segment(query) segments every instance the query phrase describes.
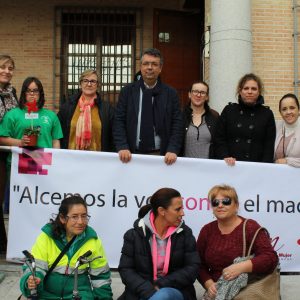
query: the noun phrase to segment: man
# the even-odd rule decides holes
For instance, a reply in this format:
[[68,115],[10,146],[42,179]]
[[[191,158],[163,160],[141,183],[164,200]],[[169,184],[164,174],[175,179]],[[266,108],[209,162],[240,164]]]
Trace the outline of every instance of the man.
[[182,128],[182,118],[180,110],[178,95],[174,89],[164,84],[160,81],[159,76],[162,70],[163,60],[159,50],[152,48],[144,51],[141,60],[141,78],[125,87],[121,91],[115,113],[114,130],[114,141],[121,161],[125,163],[131,161],[131,153],[148,154],[159,154],[165,156],[165,163],[169,165],[175,162],[182,146],[183,133]]

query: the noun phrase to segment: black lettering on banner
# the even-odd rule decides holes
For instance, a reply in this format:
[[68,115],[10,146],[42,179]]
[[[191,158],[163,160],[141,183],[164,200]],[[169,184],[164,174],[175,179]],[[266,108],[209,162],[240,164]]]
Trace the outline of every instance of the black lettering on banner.
[[23,191],[20,199],[19,203],[22,203],[24,199],[28,199],[31,204],[33,203],[32,200],[29,188],[30,187],[26,186]]
[[255,203],[254,202],[252,199],[249,199],[245,201],[244,205],[244,209],[248,212],[254,212]]
[[[121,195],[123,194],[117,195],[116,190],[117,189],[113,189],[112,207],[117,207],[115,206],[122,207],[127,207],[127,199],[126,195]],[[119,199],[116,199],[117,198]]]
[[[94,205],[96,200],[94,195],[92,194],[86,194],[84,197],[85,203],[86,201],[87,206],[92,206]],[[91,201],[89,204],[88,200],[91,199]]]
[[61,199],[61,194],[57,192],[56,192],[52,194],[51,198],[51,202],[55,205],[60,205],[61,203],[61,201],[55,202],[55,200],[61,200],[62,198]]
[[289,204],[286,208],[286,212],[289,213],[295,213],[295,203],[292,201],[287,201],[287,204]]
[[106,196],[103,194],[99,194],[97,198],[99,203],[99,204],[96,205],[99,207],[103,207],[105,204],[105,200],[101,198]]
[[50,203],[49,202],[45,202],[44,199],[44,195],[48,195],[51,193],[47,192],[43,192],[40,197],[40,200],[42,204],[49,205]]

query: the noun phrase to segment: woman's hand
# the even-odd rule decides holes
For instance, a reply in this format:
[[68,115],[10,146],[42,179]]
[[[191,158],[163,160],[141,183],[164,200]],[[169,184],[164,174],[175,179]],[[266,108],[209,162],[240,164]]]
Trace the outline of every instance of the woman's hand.
[[20,145],[18,146],[23,147],[27,146],[30,141],[30,139],[27,135],[23,135],[22,139],[20,141]]
[[208,296],[213,299],[216,297],[217,293],[216,283],[211,279],[209,280],[207,280],[204,285],[205,285],[205,287],[207,291]]
[[279,158],[281,159],[277,159],[275,162],[275,163],[280,164],[287,164],[287,162],[286,158]]
[[252,272],[252,268],[253,266],[251,260],[247,260],[242,262],[234,264],[233,264],[223,269],[223,270],[222,274],[225,280],[232,280],[239,276],[240,274],[244,273],[248,273]]
[[227,164],[229,166],[234,166],[235,165],[236,159],[232,157],[227,157],[225,158],[224,159],[224,160]]
[[41,279],[37,277],[33,277],[32,275],[28,277],[27,283],[28,289],[33,290],[31,289],[36,289],[39,284],[40,284],[41,280]]

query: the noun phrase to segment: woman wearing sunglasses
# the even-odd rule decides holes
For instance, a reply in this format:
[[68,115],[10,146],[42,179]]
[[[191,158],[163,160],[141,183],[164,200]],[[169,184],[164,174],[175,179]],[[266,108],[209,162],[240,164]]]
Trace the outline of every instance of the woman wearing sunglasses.
[[85,70],[80,76],[79,80],[80,92],[73,96],[61,106],[58,116],[63,130],[63,137],[61,140],[61,148],[68,149],[111,152],[114,151],[112,133],[113,110],[108,101],[103,101],[97,91],[100,85],[99,82],[99,76],[95,70]]
[[209,88],[208,84],[202,81],[193,83],[188,94],[190,101],[183,111],[184,129],[185,134],[183,150],[183,157],[204,158],[213,158],[214,154],[212,140],[213,142],[214,135],[219,114],[208,106],[209,97]]
[[[199,281],[206,290],[207,299],[214,299],[217,294],[217,282],[221,276],[224,280],[229,281],[233,280],[243,273],[269,274],[274,270],[278,262],[278,258],[276,253],[272,248],[269,237],[264,230],[259,231],[253,247],[253,258],[237,263],[233,263],[234,259],[242,256],[243,250],[243,224],[245,219],[238,215],[239,201],[235,189],[227,185],[217,185],[210,190],[208,196],[216,220],[207,224],[201,229],[197,242],[197,246],[201,259],[201,265],[199,271]],[[256,221],[249,219],[246,226],[246,241],[251,241],[256,231],[260,226]]]
[[[79,196],[71,196],[62,201],[56,218],[44,226],[33,247],[31,253],[35,259],[36,265],[36,273],[34,278],[31,273],[29,267],[24,266],[24,273],[20,282],[20,287],[23,295],[29,297],[32,290],[37,290],[38,299],[50,300],[53,299],[72,299],[74,284],[74,274],[77,263],[86,252],[90,250],[92,253],[87,258],[90,262],[82,263],[78,268],[78,299],[95,299],[112,300],[112,296],[110,271],[102,243],[93,229],[88,224],[90,216],[88,215],[86,202]],[[65,253],[58,262],[50,273],[49,268],[53,265],[57,258],[64,249],[68,245]]]

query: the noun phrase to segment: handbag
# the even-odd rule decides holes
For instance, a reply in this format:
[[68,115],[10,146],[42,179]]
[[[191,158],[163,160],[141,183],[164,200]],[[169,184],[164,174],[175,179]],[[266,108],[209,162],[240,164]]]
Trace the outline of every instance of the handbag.
[[[239,294],[233,300],[277,300],[281,299],[280,294],[280,270],[278,265],[271,274],[265,275],[255,274],[249,273],[249,277],[247,286],[240,290]],[[264,228],[260,226],[255,233],[252,240],[247,254],[247,258],[250,258],[250,254],[254,243],[257,236],[260,230],[265,230],[269,236],[268,231]],[[247,220],[244,221],[243,228],[243,257],[246,257],[246,226]]]

